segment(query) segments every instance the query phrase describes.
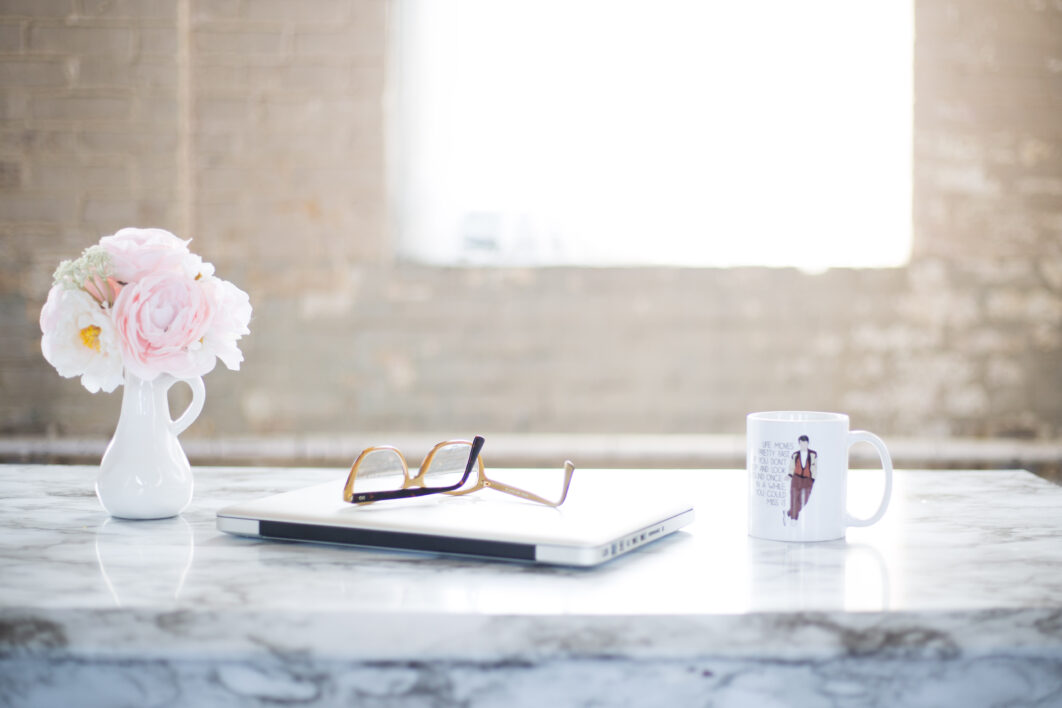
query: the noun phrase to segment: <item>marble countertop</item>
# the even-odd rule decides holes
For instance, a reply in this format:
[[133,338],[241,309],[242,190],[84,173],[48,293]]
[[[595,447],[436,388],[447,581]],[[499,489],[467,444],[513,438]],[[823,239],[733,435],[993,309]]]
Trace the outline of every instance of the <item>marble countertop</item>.
[[[611,474],[620,483],[658,484],[686,490],[696,506],[697,521],[676,534],[594,569],[561,568],[239,538],[215,530],[215,511],[228,504],[345,476],[343,469],[195,468],[196,492],[189,510],[175,519],[138,522],[109,519],[94,497],[95,466],[3,465],[0,476],[0,657],[138,657],[269,655],[291,657],[317,655],[369,661],[452,660],[517,662],[554,658],[764,657],[779,660],[837,657],[943,658],[994,650],[1062,655],[1062,489],[1024,471],[897,471],[891,508],[879,525],[850,531],[843,542],[790,544],[752,539],[745,534],[745,472],[735,470],[578,470],[578,475]],[[858,514],[872,510],[880,490],[880,472],[851,472],[851,510]]]

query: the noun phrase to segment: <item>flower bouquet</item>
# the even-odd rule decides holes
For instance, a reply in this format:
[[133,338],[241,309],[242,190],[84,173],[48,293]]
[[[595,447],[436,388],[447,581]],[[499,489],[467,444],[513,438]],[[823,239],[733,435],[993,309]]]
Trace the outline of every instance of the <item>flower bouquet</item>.
[[[214,267],[189,251],[187,242],[162,229],[125,228],[86,249],[78,259],[60,263],[40,317],[43,356],[66,378],[80,376],[82,385],[91,392],[111,392],[124,383],[125,387],[118,426],[102,460],[96,491],[105,509],[117,517],[142,519],[170,517],[182,511],[192,497],[191,467],[176,437],[199,415],[206,395],[201,377],[213,369],[219,359],[229,368],[237,371],[244,357],[236,343],[248,330],[252,310],[247,293],[214,275]],[[170,418],[168,390],[180,380],[192,389],[192,402],[176,420]]]
[[219,358],[229,369],[238,370],[243,358],[236,342],[247,333],[252,310],[248,295],[231,283],[214,276],[214,267],[189,251],[187,243],[166,230],[125,228],[86,249],[78,260],[61,262],[55,273],[54,282],[40,316],[43,356],[66,378],[80,376],[82,385],[91,392],[110,392],[123,383],[125,371],[149,382],[161,374],[190,379],[210,372]]

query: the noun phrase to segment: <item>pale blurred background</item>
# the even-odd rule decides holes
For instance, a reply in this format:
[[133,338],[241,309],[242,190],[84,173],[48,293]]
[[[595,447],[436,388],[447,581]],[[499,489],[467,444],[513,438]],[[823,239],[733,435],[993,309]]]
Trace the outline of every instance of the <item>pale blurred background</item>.
[[891,443],[898,466],[1024,467],[1055,476],[1062,461],[1062,2],[1046,0],[785,3],[409,0],[1,0],[0,19],[0,453],[5,460],[98,460],[117,420],[121,393],[92,395],[41,358],[38,318],[56,264],[123,226],[159,226],[193,240],[192,249],[250,294],[255,310],[242,371],[208,374],[206,410],[182,438],[193,462],[348,464],[361,446],[388,441],[416,448],[444,438],[485,434],[489,463],[742,466],[745,413],[773,409],[839,410]]

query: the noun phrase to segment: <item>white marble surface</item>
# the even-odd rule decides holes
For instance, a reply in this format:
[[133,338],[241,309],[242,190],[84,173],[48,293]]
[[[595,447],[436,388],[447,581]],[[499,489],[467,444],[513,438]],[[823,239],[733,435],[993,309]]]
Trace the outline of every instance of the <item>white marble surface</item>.
[[[580,570],[244,539],[216,532],[213,513],[229,503],[341,477],[342,469],[197,468],[193,505],[177,519],[142,522],[110,520],[93,497],[93,467],[5,465],[0,474],[0,705],[130,705],[256,705],[268,703],[398,705],[692,705],[1058,705],[1062,705],[1062,489],[1025,472],[897,472],[892,507],[880,525],[850,530],[846,541],[800,545],[749,539],[745,533],[744,471],[578,471],[579,475],[610,474],[618,483],[675,487],[693,498],[699,519],[686,530],[597,569]],[[880,489],[880,472],[851,473],[852,511],[873,507]]]

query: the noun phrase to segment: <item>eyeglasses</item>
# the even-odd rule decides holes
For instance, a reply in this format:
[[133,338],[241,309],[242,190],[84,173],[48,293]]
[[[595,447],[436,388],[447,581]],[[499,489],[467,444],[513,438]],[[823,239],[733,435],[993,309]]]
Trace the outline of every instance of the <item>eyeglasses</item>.
[[565,461],[563,486],[558,500],[553,501],[526,490],[490,478],[486,475],[484,462],[479,453],[485,440],[478,435],[473,441],[457,440],[440,442],[432,448],[420,466],[416,475],[411,475],[406,459],[397,448],[390,446],[377,446],[366,448],[353,463],[343,491],[343,501],[361,505],[383,500],[408,498],[441,493],[457,496],[464,495],[488,488],[551,507],[559,507],[566,499],[575,467],[570,461]]

